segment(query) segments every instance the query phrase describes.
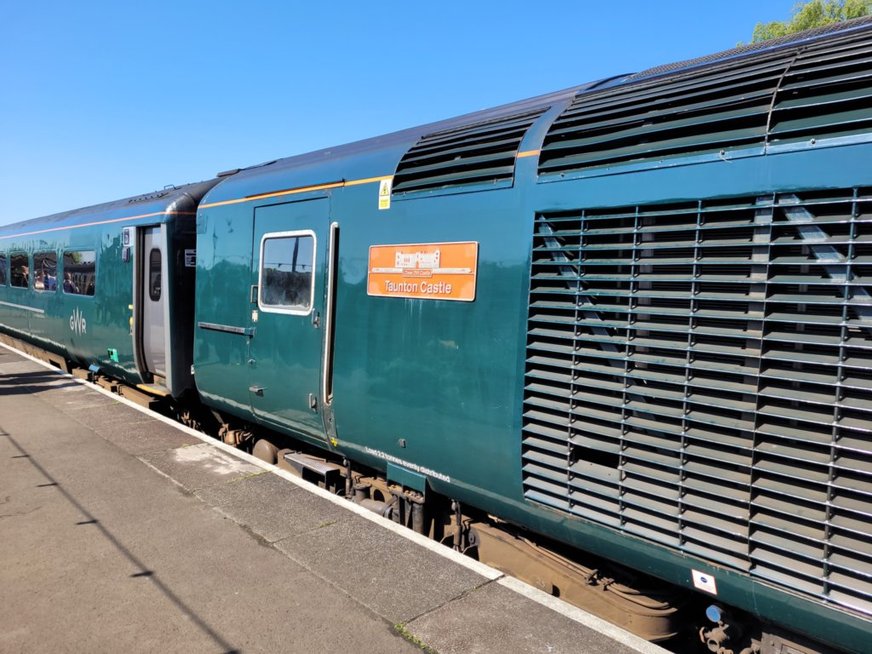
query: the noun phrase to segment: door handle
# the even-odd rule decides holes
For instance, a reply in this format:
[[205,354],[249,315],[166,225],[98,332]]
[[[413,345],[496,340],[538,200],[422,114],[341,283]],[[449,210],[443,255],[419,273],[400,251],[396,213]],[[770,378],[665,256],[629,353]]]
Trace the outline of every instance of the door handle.
[[264,394],[264,387],[254,385],[249,387],[249,392],[253,393],[254,395],[261,396],[261,398]]

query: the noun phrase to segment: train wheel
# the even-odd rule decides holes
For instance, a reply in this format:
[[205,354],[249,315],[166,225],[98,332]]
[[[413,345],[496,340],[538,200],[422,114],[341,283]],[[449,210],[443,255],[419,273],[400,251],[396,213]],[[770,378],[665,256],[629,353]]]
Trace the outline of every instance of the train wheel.
[[278,448],[266,439],[259,439],[255,444],[252,450],[252,455],[270,464],[276,464],[278,460]]

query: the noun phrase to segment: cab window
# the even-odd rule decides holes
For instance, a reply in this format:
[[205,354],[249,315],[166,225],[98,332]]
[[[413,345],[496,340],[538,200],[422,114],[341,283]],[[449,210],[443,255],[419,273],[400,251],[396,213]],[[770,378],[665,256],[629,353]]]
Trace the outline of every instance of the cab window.
[[30,271],[28,255],[23,253],[12,253],[10,256],[10,266],[11,270],[10,277],[10,282],[13,287],[28,288],[30,281]]
[[58,286],[57,279],[57,255],[53,252],[39,252],[33,254],[33,288],[38,291],[55,292]]
[[94,296],[95,292],[96,270],[95,271],[96,251],[86,250],[66,251],[63,256],[63,275],[61,286],[64,293],[68,294]]
[[5,254],[0,254],[0,286],[5,286],[7,282],[7,258]]
[[259,298],[261,307],[267,310],[285,311],[292,313],[308,313],[312,305],[314,273],[315,237],[310,231],[303,233],[285,233],[265,236],[261,245],[260,288]]

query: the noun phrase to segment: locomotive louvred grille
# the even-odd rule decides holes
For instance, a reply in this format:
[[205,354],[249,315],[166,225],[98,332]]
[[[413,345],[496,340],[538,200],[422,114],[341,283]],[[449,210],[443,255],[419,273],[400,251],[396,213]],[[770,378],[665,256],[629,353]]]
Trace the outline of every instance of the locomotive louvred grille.
[[730,59],[668,76],[643,80],[595,93],[580,94],[552,125],[542,146],[539,174],[603,168],[622,164],[659,165],[677,157],[697,155],[728,156],[733,149],[762,154],[771,145],[815,140],[866,132],[872,127],[872,113],[868,109],[872,95],[872,31],[843,34],[818,42],[754,54],[740,60]]
[[522,450],[524,489],[529,500],[630,533],[846,607],[872,614],[872,329],[872,189],[859,189],[547,214],[537,217],[534,234]]
[[513,179],[515,160],[522,138],[532,124],[546,109],[542,108],[536,110],[425,135],[404,155],[397,168],[393,182],[393,193],[400,193],[486,183],[509,182]]
[[863,38],[846,39],[837,46],[811,48],[801,53],[787,71],[774,102],[768,141],[774,144],[803,141],[868,132],[872,124],[872,113],[869,109],[872,97],[872,39],[867,36]]

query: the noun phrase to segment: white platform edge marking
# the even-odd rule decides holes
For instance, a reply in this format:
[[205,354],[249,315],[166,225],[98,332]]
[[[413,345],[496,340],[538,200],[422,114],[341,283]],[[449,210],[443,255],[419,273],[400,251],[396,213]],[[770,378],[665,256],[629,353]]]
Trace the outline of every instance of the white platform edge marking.
[[[166,424],[211,446],[222,450],[242,460],[250,463],[334,504],[358,515],[436,554],[468,569],[576,622],[605,635],[615,641],[643,654],[670,654],[666,649],[643,639],[584,610],[569,604],[498,570],[468,557],[345,499],[307,482],[275,466],[164,416],[153,412],[123,397],[67,373],[5,343],[0,342],[0,346],[62,376]],[[160,473],[175,482],[164,473]]]

